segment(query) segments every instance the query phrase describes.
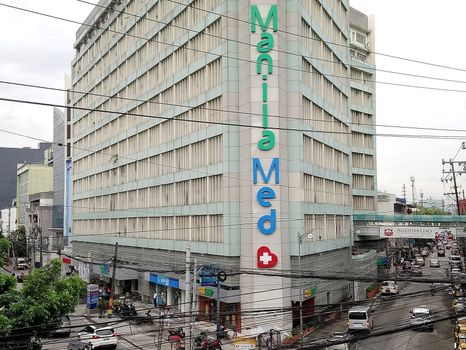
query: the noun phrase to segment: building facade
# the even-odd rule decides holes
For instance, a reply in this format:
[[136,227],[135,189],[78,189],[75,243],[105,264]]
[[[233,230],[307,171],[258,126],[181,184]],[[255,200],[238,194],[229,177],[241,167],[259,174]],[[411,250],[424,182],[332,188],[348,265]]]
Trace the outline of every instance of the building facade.
[[28,163],[38,163],[43,161],[44,157],[44,152],[51,146],[50,143],[39,143],[38,148],[37,149],[28,147],[24,148],[14,148],[0,147],[0,207],[9,207],[12,201],[16,196],[16,186],[17,164]]
[[[112,259],[115,241],[119,244],[118,259],[124,267],[139,271],[137,284],[133,274],[117,277],[117,286],[121,292],[134,287],[143,295],[150,296],[157,290],[161,303],[173,304],[186,309],[185,290],[192,288],[181,272],[185,266],[185,251],[188,246],[201,269],[220,268],[228,277],[220,286],[221,322],[237,329],[259,327],[263,322],[263,315],[242,317],[241,310],[281,310],[269,314],[270,324],[288,328],[298,322],[296,312],[282,312],[303,300],[309,318],[314,311],[314,305],[337,302],[351,296],[351,285],[330,276],[349,270],[351,265],[352,223],[351,217],[356,196],[364,197],[360,210],[367,210],[373,194],[369,179],[358,192],[352,189],[353,173],[375,179],[375,158],[370,169],[369,155],[375,157],[375,143],[367,141],[374,129],[366,124],[353,131],[353,110],[364,114],[364,118],[374,123],[372,103],[365,100],[367,94],[374,95],[373,88],[352,77],[352,67],[358,63],[358,75],[367,72],[350,54],[350,9],[348,1],[270,1],[197,0],[182,4],[166,0],[128,1],[101,0],[77,33],[75,58],[72,63],[71,107],[78,107],[72,111],[73,213],[71,240],[74,256],[89,257],[103,264],[97,276],[105,280],[109,273],[108,262]],[[200,285],[195,299],[202,319],[215,319],[217,289]],[[295,274],[300,268],[304,271],[327,272],[329,279],[300,279]],[[361,154],[364,163],[351,164]],[[367,93],[353,104],[352,98]],[[353,140],[359,140],[364,139],[353,149]]]
[[30,205],[30,195],[32,195],[43,192],[51,192],[53,189],[53,167],[43,164],[20,164],[17,169],[16,195],[17,201],[17,218],[16,218],[18,225],[25,225],[29,223],[29,219],[25,209]]

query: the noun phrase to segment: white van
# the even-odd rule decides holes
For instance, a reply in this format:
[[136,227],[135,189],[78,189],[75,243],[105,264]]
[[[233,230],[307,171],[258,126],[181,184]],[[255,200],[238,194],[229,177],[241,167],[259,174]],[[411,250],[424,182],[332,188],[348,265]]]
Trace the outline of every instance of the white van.
[[371,331],[373,327],[373,320],[370,307],[366,306],[355,306],[350,309],[348,313],[348,329],[351,333],[351,331]]

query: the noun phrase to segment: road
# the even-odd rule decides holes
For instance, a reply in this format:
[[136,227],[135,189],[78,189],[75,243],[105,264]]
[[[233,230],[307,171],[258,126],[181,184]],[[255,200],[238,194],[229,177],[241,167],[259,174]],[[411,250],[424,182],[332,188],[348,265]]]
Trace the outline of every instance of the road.
[[[381,302],[374,314],[374,331],[388,330],[405,325],[409,325],[410,315],[410,311],[415,307],[421,306],[430,308],[434,318],[448,316],[448,312],[451,305],[452,297],[446,293],[440,292],[432,296],[429,291],[429,285],[412,282],[400,282],[400,294],[406,294],[420,292],[417,294],[405,297],[401,296],[393,298],[387,298]],[[454,341],[453,336],[454,327],[449,320],[435,323],[433,332],[423,332],[408,330],[383,336],[373,337],[358,341],[358,349],[375,350],[399,350],[416,349],[429,350],[452,349]],[[429,268],[429,262],[430,258],[437,258],[436,252],[430,255],[426,260],[426,265],[423,269],[423,276],[436,277],[445,277],[448,266],[448,256],[444,258],[439,258],[441,266],[440,268]]]

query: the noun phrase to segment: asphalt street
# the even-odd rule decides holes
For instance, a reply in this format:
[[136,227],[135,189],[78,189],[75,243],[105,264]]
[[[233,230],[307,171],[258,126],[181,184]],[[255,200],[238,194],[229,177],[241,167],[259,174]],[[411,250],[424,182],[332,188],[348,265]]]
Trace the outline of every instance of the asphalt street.
[[[394,297],[384,298],[374,313],[374,331],[388,330],[405,325],[409,325],[410,317],[410,311],[415,307],[425,307],[430,308],[434,319],[438,317],[447,317],[448,315],[453,297],[444,292],[438,292],[431,296],[429,284],[410,282],[400,282],[400,296]],[[429,350],[452,349],[454,342],[453,336],[454,326],[449,320],[435,323],[433,332],[423,331],[407,330],[387,335],[372,337],[358,341],[358,349],[375,350],[395,350],[416,349]],[[426,265],[423,269],[423,277],[445,277],[448,266],[448,256],[444,258],[439,258],[441,264],[440,268],[429,268],[429,262],[430,258],[437,258],[435,251],[426,260]],[[403,297],[403,294],[415,293],[416,291],[420,293]]]

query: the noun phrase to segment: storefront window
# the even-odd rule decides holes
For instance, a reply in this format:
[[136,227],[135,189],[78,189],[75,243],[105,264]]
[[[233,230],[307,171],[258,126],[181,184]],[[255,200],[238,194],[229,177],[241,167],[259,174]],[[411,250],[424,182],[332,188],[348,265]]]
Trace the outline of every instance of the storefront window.
[[173,306],[177,308],[179,307],[179,305],[181,298],[181,290],[177,289],[173,289]]
[[158,305],[161,306],[165,306],[167,303],[167,287],[162,285],[158,285]]

